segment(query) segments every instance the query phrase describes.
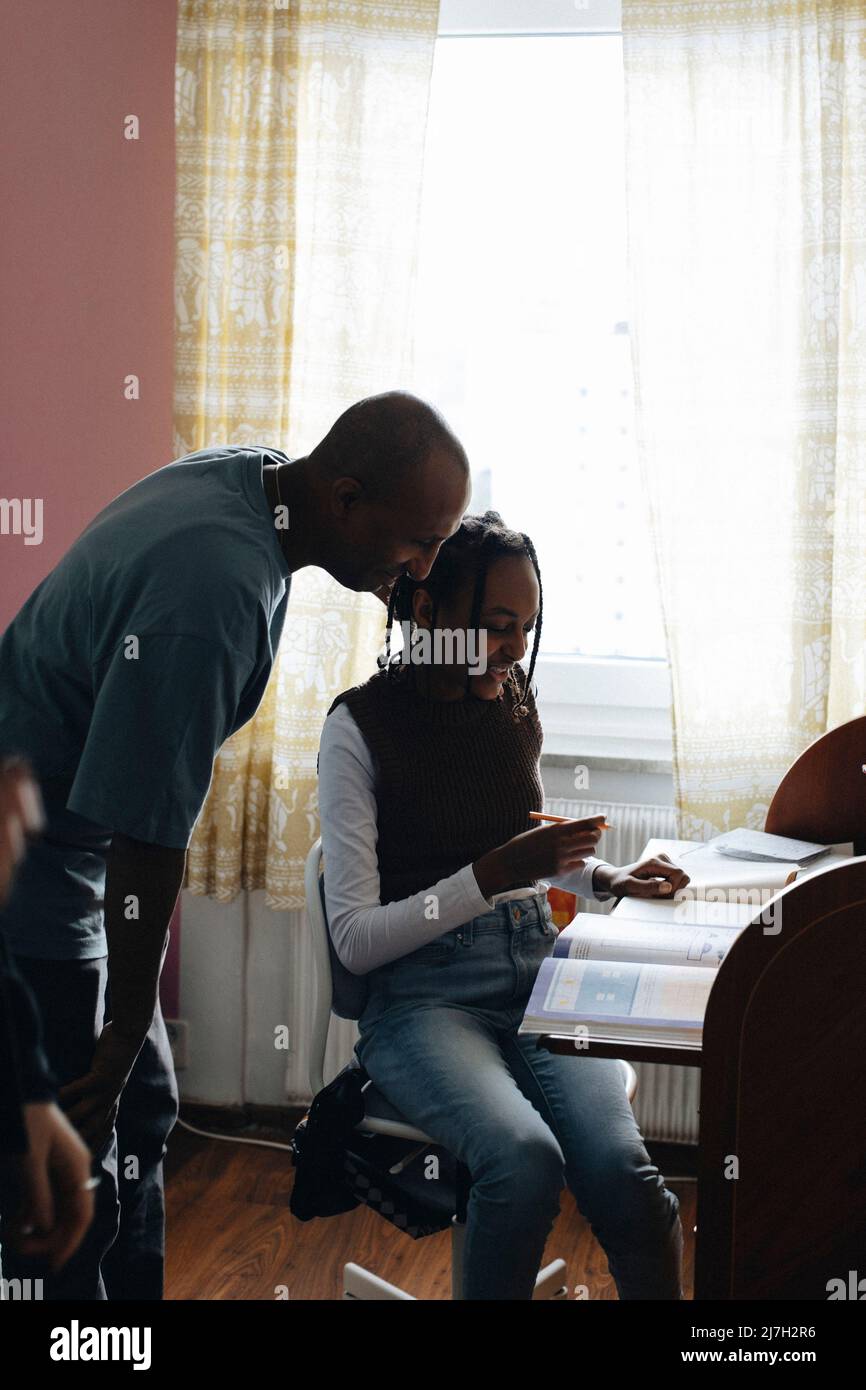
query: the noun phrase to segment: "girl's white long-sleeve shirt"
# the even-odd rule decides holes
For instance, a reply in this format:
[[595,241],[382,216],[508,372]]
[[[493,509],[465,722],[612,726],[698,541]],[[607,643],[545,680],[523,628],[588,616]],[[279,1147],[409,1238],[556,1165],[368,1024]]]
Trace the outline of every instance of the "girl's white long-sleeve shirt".
[[[502,900],[532,896],[550,884],[540,883],[537,888],[515,889],[488,899],[481,894],[471,863],[408,898],[381,905],[377,849],[377,809],[374,761],[360,728],[345,703],[337,706],[324,723],[319,752],[319,803],[325,876],[325,898],[332,943],[341,962],[351,973],[362,975],[413,951],[489,910]],[[592,871],[605,861],[591,856],[582,867],[552,880],[555,885],[582,897],[605,901],[612,895],[593,891]]]

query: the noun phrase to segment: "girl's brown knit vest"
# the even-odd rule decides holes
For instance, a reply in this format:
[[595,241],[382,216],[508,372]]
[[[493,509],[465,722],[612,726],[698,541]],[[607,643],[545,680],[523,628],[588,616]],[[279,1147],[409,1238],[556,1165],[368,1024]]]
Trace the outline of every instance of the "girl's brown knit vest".
[[414,689],[413,669],[403,667],[394,678],[380,670],[362,685],[345,691],[332,703],[331,710],[344,701],[359,727],[373,756],[376,781],[380,899],[383,904],[415,894],[534,826],[527,814],[543,809],[543,791],[539,773],[542,733],[532,694],[527,695],[528,714],[515,721],[516,692],[513,683],[507,681],[499,698],[485,701],[469,695],[453,702],[428,699]]

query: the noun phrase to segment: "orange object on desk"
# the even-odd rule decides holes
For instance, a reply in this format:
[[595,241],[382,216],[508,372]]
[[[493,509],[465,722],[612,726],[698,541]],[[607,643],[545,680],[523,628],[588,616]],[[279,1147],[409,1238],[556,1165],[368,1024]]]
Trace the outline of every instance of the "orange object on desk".
[[576,895],[568,891],[551,886],[548,890],[547,898],[551,908],[553,921],[557,928],[561,930],[573,920],[577,913],[578,900]]

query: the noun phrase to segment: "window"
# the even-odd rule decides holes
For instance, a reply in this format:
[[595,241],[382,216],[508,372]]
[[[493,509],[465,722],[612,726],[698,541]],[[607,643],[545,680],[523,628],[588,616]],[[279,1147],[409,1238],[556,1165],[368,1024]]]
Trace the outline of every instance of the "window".
[[[414,389],[438,403],[466,446],[473,469],[472,511],[492,506],[535,540],[544,579],[545,607],[539,673],[541,701],[555,711],[555,739],[564,751],[589,751],[573,743],[571,724],[586,731],[588,706],[606,706],[606,727],[619,752],[628,751],[612,726],[612,692],[626,684],[631,713],[645,705],[663,712],[669,705],[664,635],[635,444],[627,291],[622,48],[617,5],[595,5],[592,29],[575,3],[442,2],[428,118],[416,316]],[[630,717],[630,748],[634,752],[648,721]],[[661,755],[657,738],[649,756]]]

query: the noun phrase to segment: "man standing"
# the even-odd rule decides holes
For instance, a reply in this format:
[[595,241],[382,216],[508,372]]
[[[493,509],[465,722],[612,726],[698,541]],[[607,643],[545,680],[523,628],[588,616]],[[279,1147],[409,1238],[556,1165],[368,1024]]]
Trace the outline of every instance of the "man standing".
[[[165,466],[125,491],[98,515],[24,605],[0,640],[0,751],[25,755],[41,785],[47,822],[43,836],[30,847],[0,921],[16,966],[35,996],[43,1019],[45,1051],[61,1087],[60,1102],[94,1153],[98,1185],[95,1218],[79,1250],[59,1274],[44,1279],[45,1297],[57,1299],[159,1299],[163,1290],[164,1220],[162,1161],[179,1102],[157,991],[170,919],[182,882],[187,844],[210,785],[214,757],[222,743],[252,717],[264,692],[282,631],[292,574],[306,565],[319,565],[347,588],[387,595],[398,573],[426,578],[442,541],[456,530],[469,499],[469,472],[465,451],[437,411],[408,392],[387,392],[351,406],[310,454],[292,461],[276,449],[229,446],[202,450]],[[28,1277],[27,1262],[4,1250],[4,1276]]]

